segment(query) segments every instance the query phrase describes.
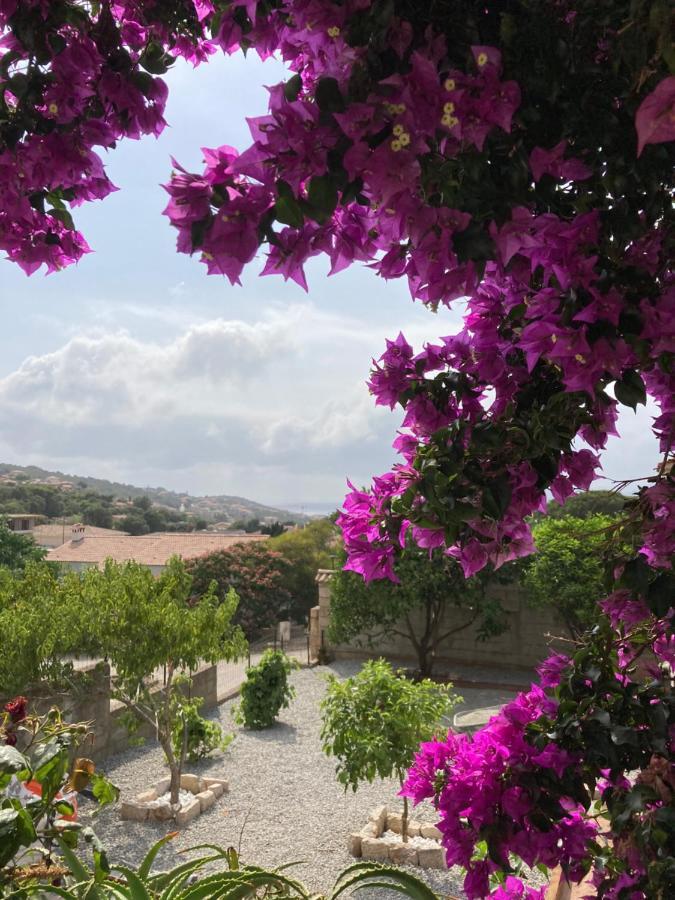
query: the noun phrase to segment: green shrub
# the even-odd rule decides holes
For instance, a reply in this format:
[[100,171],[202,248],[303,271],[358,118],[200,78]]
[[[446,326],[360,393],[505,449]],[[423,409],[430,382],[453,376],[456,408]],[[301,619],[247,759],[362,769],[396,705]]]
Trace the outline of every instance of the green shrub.
[[290,701],[295,695],[295,689],[288,684],[288,677],[293,667],[297,667],[297,663],[290,659],[283,651],[269,649],[264,652],[258,665],[249,668],[241,692],[241,701],[235,713],[235,720],[249,728],[262,729],[269,727],[273,724],[280,710],[289,706]]
[[225,733],[219,724],[200,715],[199,710],[203,702],[203,698],[193,698],[181,705],[181,721],[177,722],[172,732],[172,740],[175,755],[179,757],[184,740],[186,744],[186,759],[192,762],[196,762],[207,757],[217,750],[224,751],[234,739],[234,735]]
[[[337,758],[336,774],[341,784],[356,791],[360,783],[394,777],[403,785],[406,773],[421,742],[430,740],[441,727],[441,721],[461,698],[452,693],[450,684],[442,685],[427,679],[415,682],[410,680],[400,671],[394,671],[387,661],[381,659],[366,662],[357,676],[341,681],[332,675],[328,676],[328,688],[321,706],[323,715],[322,738],[324,752]],[[402,831],[403,839],[407,841],[408,802],[404,796]]]

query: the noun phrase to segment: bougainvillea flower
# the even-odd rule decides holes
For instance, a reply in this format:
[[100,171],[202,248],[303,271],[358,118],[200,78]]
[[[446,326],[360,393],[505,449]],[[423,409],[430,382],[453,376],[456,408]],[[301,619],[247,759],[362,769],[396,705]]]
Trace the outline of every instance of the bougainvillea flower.
[[635,123],[638,139],[638,146],[637,155],[640,156],[644,148],[648,144],[670,141],[675,139],[675,76],[670,76],[663,79],[652,92],[642,102],[638,108],[635,118]]

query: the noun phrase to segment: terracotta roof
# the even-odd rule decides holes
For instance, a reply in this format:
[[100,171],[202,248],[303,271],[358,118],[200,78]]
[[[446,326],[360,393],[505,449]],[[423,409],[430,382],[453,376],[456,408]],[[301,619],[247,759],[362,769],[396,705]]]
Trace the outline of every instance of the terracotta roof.
[[[36,536],[40,535],[51,536],[60,535],[65,532],[66,537],[70,537],[73,525],[69,524],[52,523],[38,525],[33,528],[33,532]],[[113,536],[123,536],[129,533],[123,532],[116,529],[99,527],[90,525],[83,525],[85,536],[94,536],[98,537]]]
[[48,560],[67,563],[103,564],[107,558],[111,558],[118,562],[133,560],[144,565],[155,566],[165,565],[172,556],[177,555],[186,559],[205,555],[220,550],[227,549],[240,542],[267,540],[268,536],[259,534],[239,535],[214,534],[205,532],[185,533],[156,533],[140,536],[121,535],[115,531],[115,536],[87,536],[81,541],[69,541],[48,553]]

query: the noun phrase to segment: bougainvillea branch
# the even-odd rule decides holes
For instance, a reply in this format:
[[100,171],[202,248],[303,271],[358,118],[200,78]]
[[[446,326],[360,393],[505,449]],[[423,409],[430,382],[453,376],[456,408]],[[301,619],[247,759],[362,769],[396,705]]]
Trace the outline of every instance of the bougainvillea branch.
[[669,897],[675,881],[673,836],[673,572],[675,489],[673,482],[675,306],[672,205],[675,128],[675,62],[668,0],[506,0],[497,4],[471,0],[232,0],[92,2],[0,0],[0,185],[0,247],[27,272],[59,269],[89,250],[72,219],[72,208],[113,191],[98,154],[123,138],[160,133],[167,90],[161,76],[178,56],[198,65],[219,50],[278,54],[290,68],[288,81],[271,88],[267,115],[250,120],[252,144],[241,152],[228,146],[204,150],[204,171],[191,174],[175,161],[165,213],[178,235],[178,248],[235,284],[262,247],[265,274],[280,274],[307,289],[303,264],[318,253],[328,257],[332,273],[361,262],[385,279],[406,278],[413,299],[442,314],[453,303],[466,304],[462,329],[436,343],[414,349],[402,334],[388,342],[368,381],[375,402],[404,412],[396,447],[401,461],[365,490],[351,489],[340,518],[350,568],[369,578],[392,577],[394,557],[408,541],[455,556],[466,575],[533,552],[528,516],[542,509],[549,491],[559,503],[597,478],[607,437],[616,433],[618,407],[654,404],[653,433],[664,459],[657,473],[648,473],[608,544],[608,584],[595,631],[568,658],[554,657],[543,666],[540,681],[472,738],[454,736],[423,748],[407,787],[411,795],[436,798],[449,861],[465,865],[467,896],[528,897],[513,860],[562,868],[575,881],[591,870],[599,897]]

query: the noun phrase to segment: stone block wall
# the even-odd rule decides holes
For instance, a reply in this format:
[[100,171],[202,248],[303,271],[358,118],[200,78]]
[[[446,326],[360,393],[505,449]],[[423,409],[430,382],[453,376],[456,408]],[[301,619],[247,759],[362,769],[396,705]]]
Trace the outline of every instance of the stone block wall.
[[[492,589],[500,598],[509,620],[509,628],[502,634],[485,641],[478,640],[477,628],[473,626],[450,637],[444,642],[437,657],[437,667],[439,671],[454,665],[504,668],[513,670],[532,669],[546,657],[556,642],[552,637],[570,637],[564,624],[551,608],[533,608],[527,604],[521,588],[510,586],[496,586]],[[326,646],[332,657],[338,659],[363,659],[382,656],[414,665],[416,660],[411,643],[398,636],[378,640],[371,648],[368,642],[368,633],[348,644]],[[330,571],[320,569],[317,578],[319,593],[319,605],[310,612],[310,648],[314,659],[318,658],[322,630],[327,645],[330,614]],[[447,630],[464,622],[463,614],[449,606],[442,627]]]
[[[44,714],[55,705],[63,712],[66,720],[72,722],[91,722],[91,733],[77,752],[99,763],[108,756],[126,749],[129,745],[129,734],[123,723],[125,709],[111,698],[110,666],[106,663],[99,661],[81,669],[76,674],[77,682],[74,690],[67,692],[50,691],[40,684],[30,686],[25,692],[30,702],[30,709],[40,714]],[[209,664],[193,674],[190,694],[203,698],[203,709],[213,708],[218,703],[217,678],[217,667]],[[133,736],[151,740],[155,738],[154,731],[148,723],[142,722]],[[156,690],[161,690],[162,686],[158,684]]]

